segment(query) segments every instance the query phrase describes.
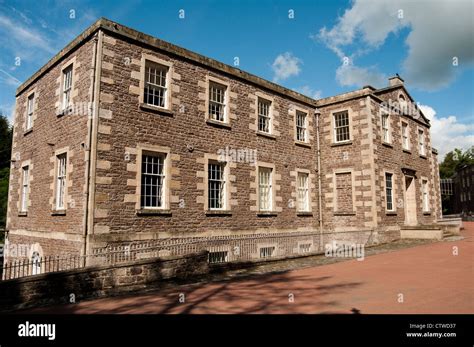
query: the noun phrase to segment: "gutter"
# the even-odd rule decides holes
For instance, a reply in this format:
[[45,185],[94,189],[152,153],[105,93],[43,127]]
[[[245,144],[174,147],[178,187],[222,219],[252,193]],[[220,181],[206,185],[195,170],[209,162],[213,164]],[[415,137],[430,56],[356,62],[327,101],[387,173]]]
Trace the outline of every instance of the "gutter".
[[320,250],[324,249],[323,248],[323,221],[322,204],[322,200],[321,167],[321,162],[320,139],[320,135],[319,137],[320,132],[319,121],[321,113],[320,113],[319,109],[315,109],[316,124],[317,156],[317,160],[318,182],[318,194],[319,214],[319,218],[320,240]]
[[91,117],[88,123],[88,140],[87,147],[85,185],[86,183],[85,206],[83,221],[83,248],[82,255],[84,256],[82,265],[86,267],[88,244],[88,240],[93,220],[93,203],[95,196],[94,192],[95,182],[96,145],[97,141],[97,129],[99,105],[100,82],[102,53],[103,33],[99,29],[97,36],[94,37],[93,60],[93,71],[91,99]]

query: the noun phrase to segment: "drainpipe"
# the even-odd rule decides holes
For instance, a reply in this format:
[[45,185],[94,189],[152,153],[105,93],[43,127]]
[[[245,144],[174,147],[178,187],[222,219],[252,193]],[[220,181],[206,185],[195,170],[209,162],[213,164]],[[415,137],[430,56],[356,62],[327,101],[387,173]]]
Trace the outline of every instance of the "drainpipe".
[[323,248],[323,220],[322,205],[321,170],[321,162],[320,139],[320,132],[319,121],[321,113],[316,107],[315,111],[316,123],[316,137],[317,143],[316,141],[317,149],[317,164],[318,186],[318,194],[319,214],[319,218],[320,240],[320,250],[324,249]]
[[100,66],[102,46],[102,33],[100,30],[97,35],[93,39],[94,43],[93,50],[93,67],[92,84],[90,102],[91,102],[88,117],[90,117],[88,127],[88,133],[87,144],[85,150],[87,154],[86,157],[86,163],[85,182],[86,186],[85,199],[85,207],[83,221],[83,249],[82,253],[83,257],[82,264],[84,267],[86,264],[86,259],[88,243],[88,232],[91,224],[89,223],[90,213],[90,209],[94,206],[91,201],[91,190],[93,186],[91,187],[93,166],[91,160],[93,150],[95,151],[94,131],[95,127],[95,123],[98,116],[98,96],[100,80]]

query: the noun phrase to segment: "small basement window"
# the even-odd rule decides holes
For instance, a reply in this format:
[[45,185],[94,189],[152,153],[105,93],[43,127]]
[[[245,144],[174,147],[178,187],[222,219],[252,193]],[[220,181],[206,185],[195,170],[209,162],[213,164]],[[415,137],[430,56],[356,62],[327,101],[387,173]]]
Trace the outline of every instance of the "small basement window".
[[228,262],[228,251],[210,251],[208,255],[208,262],[212,264],[217,263],[223,263]]
[[301,243],[303,244],[299,244],[299,253],[309,253],[311,249],[312,244],[310,243]]
[[260,258],[268,258],[273,256],[275,251],[276,246],[272,246],[268,247],[264,247],[260,248]]

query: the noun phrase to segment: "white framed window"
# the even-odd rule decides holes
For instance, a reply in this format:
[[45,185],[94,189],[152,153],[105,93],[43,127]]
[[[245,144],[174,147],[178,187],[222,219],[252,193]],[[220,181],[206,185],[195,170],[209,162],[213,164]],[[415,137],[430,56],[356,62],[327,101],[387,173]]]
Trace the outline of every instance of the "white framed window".
[[259,211],[272,211],[272,198],[273,200],[272,191],[272,168],[264,167],[258,167],[258,175],[259,197]]
[[226,97],[227,90],[227,86],[218,83],[213,81],[209,81],[209,106],[208,113],[211,120],[222,122],[226,122],[227,115],[226,114],[226,103],[227,95]]
[[226,184],[225,163],[217,162],[208,162],[208,210],[222,210],[226,208]]
[[307,142],[308,138],[307,137],[307,113],[296,110],[296,140],[302,142]]
[[57,156],[57,163],[56,186],[56,209],[61,210],[65,209],[65,197],[66,191],[67,169],[67,153],[64,153]]
[[420,129],[418,131],[418,136],[419,150],[419,154],[421,155],[425,155],[425,148],[424,131]]
[[391,173],[385,173],[385,184],[386,206],[386,210],[391,211],[395,210],[394,209],[394,205],[393,188],[393,174]]
[[297,177],[297,188],[298,190],[297,194],[298,198],[298,211],[305,212],[309,211],[310,210],[309,199],[309,177],[308,173],[300,172],[298,172]]
[[24,166],[22,169],[22,182],[21,195],[20,212],[27,212],[28,208],[28,202],[29,182],[29,166]]
[[141,174],[140,207],[143,209],[157,209],[165,207],[165,200],[166,196],[165,191],[165,175],[166,169],[165,171],[166,154],[160,153],[146,152],[142,153],[141,166]]
[[382,134],[383,142],[388,143],[392,142],[391,141],[390,136],[390,131],[389,114],[384,112],[381,117],[382,125]]
[[410,149],[409,138],[409,132],[408,123],[404,122],[401,123],[402,139],[402,146],[404,150],[408,150]]
[[39,253],[40,252],[34,251],[31,258],[32,271],[32,275],[42,274],[41,273],[41,268],[42,260]]
[[349,115],[347,111],[342,111],[344,112],[338,112],[334,114],[334,134],[335,142],[341,142],[348,141],[350,140]]
[[71,64],[63,70],[62,81],[63,86],[62,91],[62,108],[63,110],[67,108],[71,105],[72,100],[71,99],[72,90],[73,68],[73,64]]
[[272,125],[271,118],[271,101],[266,100],[262,98],[258,97],[258,131],[270,134],[271,132]]
[[28,130],[32,128],[33,124],[34,103],[35,94],[33,92],[32,94],[28,96],[27,105],[27,109],[26,126],[26,130]]
[[423,204],[422,204],[424,213],[425,212],[429,212],[429,196],[428,185],[428,181],[424,179],[422,179],[422,192]]
[[259,248],[259,252],[260,258],[269,258],[274,256],[275,251],[276,247],[274,246],[269,246],[267,247],[263,247]]
[[168,108],[168,87],[167,83],[168,79],[169,67],[158,63],[147,60],[145,60],[145,75],[144,92],[143,96],[144,98],[143,102],[146,104],[162,108]]

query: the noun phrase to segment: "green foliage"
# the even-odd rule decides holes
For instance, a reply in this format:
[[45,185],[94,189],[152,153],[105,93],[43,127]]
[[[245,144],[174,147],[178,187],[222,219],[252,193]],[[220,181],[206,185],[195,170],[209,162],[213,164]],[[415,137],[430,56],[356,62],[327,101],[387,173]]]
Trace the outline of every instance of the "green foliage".
[[11,152],[12,135],[13,133],[12,128],[9,124],[8,119],[0,112],[0,169],[10,166]]
[[8,197],[9,172],[9,168],[2,168],[4,169],[0,169],[0,229],[1,229],[5,228]]
[[[8,119],[0,112],[0,229],[4,229],[6,222],[6,217],[8,198],[8,188],[11,152],[11,146],[13,129],[9,124]],[[0,233],[0,242],[3,242],[4,233]]]
[[469,164],[474,164],[474,146],[463,152],[461,149],[456,148],[452,151],[447,153],[443,161],[439,166],[440,174],[440,178],[443,179],[447,178],[451,178],[458,169],[463,166]]

